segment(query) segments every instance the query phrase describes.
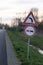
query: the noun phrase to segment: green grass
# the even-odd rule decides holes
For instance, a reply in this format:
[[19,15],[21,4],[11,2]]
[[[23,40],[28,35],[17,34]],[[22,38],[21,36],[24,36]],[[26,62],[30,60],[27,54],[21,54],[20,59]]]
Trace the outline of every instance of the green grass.
[[[27,60],[27,39],[26,35],[25,37],[23,33],[16,30],[17,31],[7,31],[10,38],[12,42],[14,49],[16,50],[17,56],[22,62],[22,65],[43,65],[43,55],[40,55],[36,50],[31,47],[30,48],[30,52],[29,56],[30,54],[28,62]],[[39,44],[42,48],[42,45],[39,41],[43,40],[39,37],[36,36],[31,38],[31,42],[32,44],[36,44],[36,47],[38,45],[39,47]]]
[[35,36],[31,38],[31,44],[40,48],[43,49],[43,37],[37,36]]

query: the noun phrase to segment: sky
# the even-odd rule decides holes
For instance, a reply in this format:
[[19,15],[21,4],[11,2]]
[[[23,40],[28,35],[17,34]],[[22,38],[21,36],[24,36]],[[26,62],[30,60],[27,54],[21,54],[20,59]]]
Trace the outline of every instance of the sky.
[[40,12],[41,11],[43,10],[43,0],[0,0],[0,17],[5,18],[13,17],[17,14],[16,13],[28,11],[32,8],[38,8]]
[[43,0],[0,0],[0,18],[1,16],[4,17],[8,17],[6,16],[10,17],[14,16],[16,13],[20,12],[24,12],[30,10],[31,8],[35,8],[33,7],[40,9],[38,10],[42,10],[43,8]]

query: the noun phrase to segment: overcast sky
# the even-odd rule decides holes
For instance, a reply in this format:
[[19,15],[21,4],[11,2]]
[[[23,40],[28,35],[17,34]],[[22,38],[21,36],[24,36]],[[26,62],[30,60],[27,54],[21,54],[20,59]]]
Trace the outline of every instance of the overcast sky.
[[3,18],[10,17],[11,17],[15,15],[15,13],[28,11],[32,8],[37,7],[35,8],[39,8],[39,10],[43,10],[43,0],[0,0],[0,17],[5,17]]

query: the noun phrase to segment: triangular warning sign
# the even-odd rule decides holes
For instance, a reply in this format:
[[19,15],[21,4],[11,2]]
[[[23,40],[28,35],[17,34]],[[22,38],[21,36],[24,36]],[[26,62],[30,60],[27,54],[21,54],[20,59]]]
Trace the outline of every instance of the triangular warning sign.
[[26,24],[34,24],[35,26],[36,22],[36,21],[34,16],[32,12],[30,12],[28,16],[26,18],[23,23]]

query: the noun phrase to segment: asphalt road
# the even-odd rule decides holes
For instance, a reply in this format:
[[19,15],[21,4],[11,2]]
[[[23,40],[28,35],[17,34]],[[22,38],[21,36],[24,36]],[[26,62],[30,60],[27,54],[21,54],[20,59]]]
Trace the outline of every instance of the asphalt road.
[[0,65],[7,65],[7,57],[6,46],[5,35],[5,31],[1,30],[0,31]]

